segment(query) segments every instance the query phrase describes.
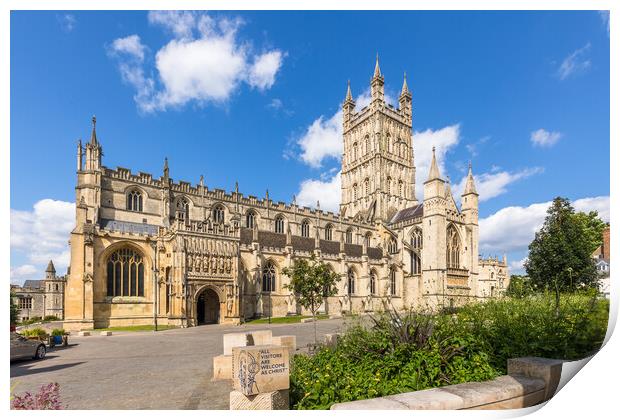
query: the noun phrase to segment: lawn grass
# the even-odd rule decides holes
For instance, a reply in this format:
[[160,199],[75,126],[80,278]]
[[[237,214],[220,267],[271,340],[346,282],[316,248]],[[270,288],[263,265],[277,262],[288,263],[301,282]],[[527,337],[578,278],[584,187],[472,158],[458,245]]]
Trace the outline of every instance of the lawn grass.
[[[131,332],[150,331],[154,331],[154,325],[134,325],[132,326],[121,326],[101,328],[94,329],[93,331],[126,331]],[[158,325],[158,331],[173,329],[178,327],[171,325]]]
[[[282,324],[297,323],[301,322],[301,319],[307,318],[311,318],[310,316],[294,315],[295,316],[275,317],[271,317],[271,324]],[[265,324],[269,323],[269,318],[260,318],[246,321],[247,324]],[[328,315],[318,315],[316,318],[317,320],[328,319]]]

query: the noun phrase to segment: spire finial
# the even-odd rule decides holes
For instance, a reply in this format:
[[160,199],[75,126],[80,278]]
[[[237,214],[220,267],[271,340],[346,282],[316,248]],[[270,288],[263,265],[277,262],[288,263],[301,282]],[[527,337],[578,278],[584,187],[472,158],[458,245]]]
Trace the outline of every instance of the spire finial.
[[428,181],[436,179],[441,179],[438,167],[436,160],[435,151],[435,146],[433,146],[432,151],[432,160],[428,178],[427,182]]
[[165,179],[169,178],[169,172],[168,161],[167,157],[165,157],[164,164],[163,172],[164,176]]
[[347,83],[347,88],[346,101],[352,101],[352,97],[350,85],[350,80],[348,80]]
[[465,188],[463,194],[463,195],[472,194],[477,194],[477,192],[475,186],[475,182],[472,171],[472,164],[470,159],[469,163],[468,172]]
[[380,77],[381,75],[381,73],[379,63],[379,55],[377,51],[376,59],[376,63],[374,73],[374,77]]
[[97,116],[93,115],[92,120],[92,124],[91,143],[93,144],[97,144],[96,127],[96,117]]
[[407,75],[405,70],[404,75],[404,77],[403,84],[401,92],[401,96],[406,94],[410,92],[409,91],[407,83]]

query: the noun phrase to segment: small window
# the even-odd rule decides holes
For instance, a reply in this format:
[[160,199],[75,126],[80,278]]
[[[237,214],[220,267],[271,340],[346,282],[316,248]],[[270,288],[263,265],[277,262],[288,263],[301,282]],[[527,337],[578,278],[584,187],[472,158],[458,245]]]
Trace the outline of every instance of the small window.
[[304,220],[301,225],[301,236],[306,238],[310,236],[309,234],[310,232],[310,225],[308,221],[306,220]]
[[369,180],[367,177],[364,182],[364,193],[367,197],[369,194]]
[[284,233],[284,227],[285,223],[284,221],[284,217],[280,215],[278,215],[275,220],[275,232],[278,233]]
[[249,228],[254,228],[256,215],[255,214],[253,211],[249,211],[246,216],[246,227]]
[[213,210],[213,219],[214,223],[221,224],[225,223],[224,222],[225,212],[223,206],[219,205],[217,205]]
[[355,274],[352,268],[349,268],[347,275],[347,292],[350,296],[355,294]]
[[393,254],[397,253],[398,251],[398,247],[397,242],[395,238],[391,237],[388,243],[388,253]]
[[262,291],[268,293],[274,292],[276,290],[275,286],[276,280],[276,270],[274,265],[270,260],[267,264],[263,270],[262,277]]
[[32,297],[20,297],[18,300],[18,308],[21,309],[32,309]]
[[138,190],[133,188],[127,195],[127,204],[126,208],[131,211],[142,212],[143,208],[142,193]]
[[376,295],[376,274],[373,270],[370,275],[370,294],[372,295]]
[[352,244],[353,242],[353,232],[352,228],[348,228],[346,232],[345,242],[349,244]]
[[325,228],[325,240],[331,241],[333,236],[333,226],[330,224],[328,224]]
[[398,192],[399,196],[401,196],[402,198],[403,192],[403,183],[400,179],[398,182]]
[[189,221],[189,204],[187,199],[183,197],[177,201],[176,208],[176,218],[180,221]]
[[387,184],[386,186],[388,196],[389,195],[391,195],[391,190],[392,178],[390,177],[388,177],[386,182]]
[[396,271],[394,268],[390,268],[389,278],[390,280],[390,294],[391,296],[395,296],[397,291],[396,288]]
[[358,195],[357,192],[357,188],[358,188],[357,184],[354,184],[353,187],[353,201],[357,200]]
[[370,247],[371,243],[371,236],[372,236],[371,232],[367,232],[365,236],[364,235],[364,240],[366,247]]

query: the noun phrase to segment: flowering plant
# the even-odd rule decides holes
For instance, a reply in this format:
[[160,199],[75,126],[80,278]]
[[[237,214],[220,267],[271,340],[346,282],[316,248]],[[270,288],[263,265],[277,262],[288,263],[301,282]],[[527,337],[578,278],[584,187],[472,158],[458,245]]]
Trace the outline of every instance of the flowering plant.
[[63,408],[60,402],[60,388],[58,383],[48,383],[50,384],[41,386],[39,392],[33,395],[29,392],[25,392],[22,396],[17,395],[13,396],[11,405],[13,409],[22,410],[58,410]]

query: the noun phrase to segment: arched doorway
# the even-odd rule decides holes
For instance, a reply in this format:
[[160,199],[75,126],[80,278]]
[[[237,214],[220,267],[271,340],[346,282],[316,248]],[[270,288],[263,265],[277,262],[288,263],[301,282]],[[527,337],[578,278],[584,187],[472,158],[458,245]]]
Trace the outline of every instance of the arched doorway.
[[206,288],[199,294],[196,305],[196,320],[198,325],[219,323],[220,313],[220,302],[218,294],[210,288]]

